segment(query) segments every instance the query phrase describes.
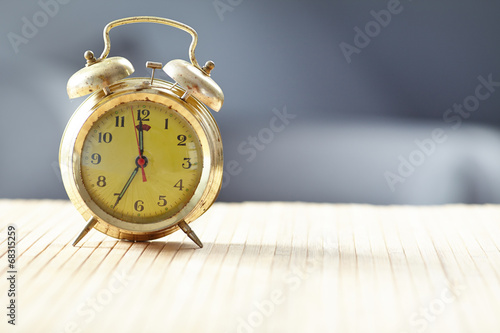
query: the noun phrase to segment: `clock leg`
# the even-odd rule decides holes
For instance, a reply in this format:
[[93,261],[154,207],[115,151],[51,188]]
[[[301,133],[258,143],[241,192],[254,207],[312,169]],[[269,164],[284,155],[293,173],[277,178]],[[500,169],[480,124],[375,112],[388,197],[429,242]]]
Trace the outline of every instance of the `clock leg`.
[[72,245],[75,246],[90,230],[94,227],[97,222],[97,220],[93,215],[87,222],[87,224],[75,240]]
[[182,221],[178,223],[178,225],[184,233],[185,232],[188,237],[201,248],[203,247],[203,244],[202,243],[194,232],[185,221]]

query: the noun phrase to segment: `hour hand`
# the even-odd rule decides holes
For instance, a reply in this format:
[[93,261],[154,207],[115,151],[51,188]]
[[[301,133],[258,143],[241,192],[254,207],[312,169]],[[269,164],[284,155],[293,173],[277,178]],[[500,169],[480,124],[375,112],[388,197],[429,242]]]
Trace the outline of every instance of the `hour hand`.
[[141,120],[140,118],[138,127],[139,139],[139,145],[140,155],[142,158],[144,151],[144,144],[143,133],[143,129],[142,118]]
[[148,124],[144,124],[140,118],[139,123],[136,127],[138,133],[139,149],[140,156],[143,156],[144,152],[144,131],[148,131],[152,128]]
[[[140,124],[138,129],[135,124],[135,120],[133,110],[131,107],[131,111],[134,129],[134,133],[136,137],[136,142],[139,154],[138,163],[139,161],[138,165],[141,169],[143,182],[146,182],[147,180],[144,168],[144,166],[146,163],[143,154],[143,136],[142,125],[142,121],[140,117],[139,118]],[[138,134],[139,131],[139,136]],[[140,135],[140,140],[139,138]]]

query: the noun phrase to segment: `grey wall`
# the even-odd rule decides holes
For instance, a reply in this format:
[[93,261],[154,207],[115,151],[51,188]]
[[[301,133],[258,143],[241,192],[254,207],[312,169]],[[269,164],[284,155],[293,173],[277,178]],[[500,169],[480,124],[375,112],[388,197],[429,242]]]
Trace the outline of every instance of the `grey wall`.
[[[238,165],[226,177],[220,200],[300,200],[307,201],[428,204],[452,202],[500,202],[500,133],[500,93],[495,86],[479,88],[483,98],[461,114],[446,110],[465,101],[473,104],[480,77],[500,82],[498,31],[500,4],[493,2],[458,1],[281,1],[246,0],[132,1],[58,0],[25,1],[5,0],[0,4],[0,71],[1,75],[0,198],[66,198],[57,168],[59,142],[66,123],[82,99],[69,101],[65,91],[67,79],[84,64],[83,52],[89,48],[99,55],[103,48],[102,29],[111,20],[133,15],[151,15],[171,18],[193,26],[199,33],[197,56],[201,63],[211,58],[217,64],[212,76],[224,90],[227,101],[216,116],[224,140],[226,165]],[[175,58],[187,59],[188,35],[167,27],[139,24],[113,29],[111,54],[127,57],[136,67],[135,76],[149,76],[149,71],[142,65],[148,60],[166,62]],[[291,116],[279,127],[271,126],[277,114],[286,111]],[[441,140],[422,150],[436,129],[442,129]],[[356,37],[356,28],[368,28],[371,38]],[[22,31],[26,21],[40,24],[36,31]],[[358,48],[347,58],[342,50],[348,44]],[[14,34],[25,38],[16,47],[12,41]],[[386,22],[377,23],[374,16],[382,15]],[[388,10],[392,10],[390,22],[387,15]],[[259,141],[253,146],[252,137]]]

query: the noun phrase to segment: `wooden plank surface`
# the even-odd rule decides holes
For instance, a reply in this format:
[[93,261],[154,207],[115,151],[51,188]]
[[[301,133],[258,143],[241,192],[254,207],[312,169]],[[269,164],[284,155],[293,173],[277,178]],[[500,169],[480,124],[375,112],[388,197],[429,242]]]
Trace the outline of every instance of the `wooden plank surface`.
[[[116,240],[93,230],[75,248],[70,245],[85,223],[68,201],[43,201],[0,200],[0,289],[3,311],[0,332],[334,332],[500,332],[500,205],[472,206],[459,205],[423,207],[315,204],[307,203],[217,203],[203,216],[191,225],[206,247],[199,249],[180,232],[152,242],[136,243]],[[15,224],[17,235],[16,326],[7,324],[8,288],[7,227]]]

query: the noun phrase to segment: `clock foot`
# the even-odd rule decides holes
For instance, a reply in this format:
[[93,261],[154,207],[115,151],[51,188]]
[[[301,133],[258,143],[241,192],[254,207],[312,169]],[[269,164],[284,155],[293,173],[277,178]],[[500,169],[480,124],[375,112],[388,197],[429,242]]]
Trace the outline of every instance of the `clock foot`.
[[182,221],[178,223],[178,225],[184,233],[185,232],[188,237],[196,244],[201,248],[203,247],[203,244],[202,243],[194,232],[185,221]]
[[96,219],[92,216],[87,222],[87,224],[75,240],[72,245],[75,246],[95,225],[97,223],[97,219]]

